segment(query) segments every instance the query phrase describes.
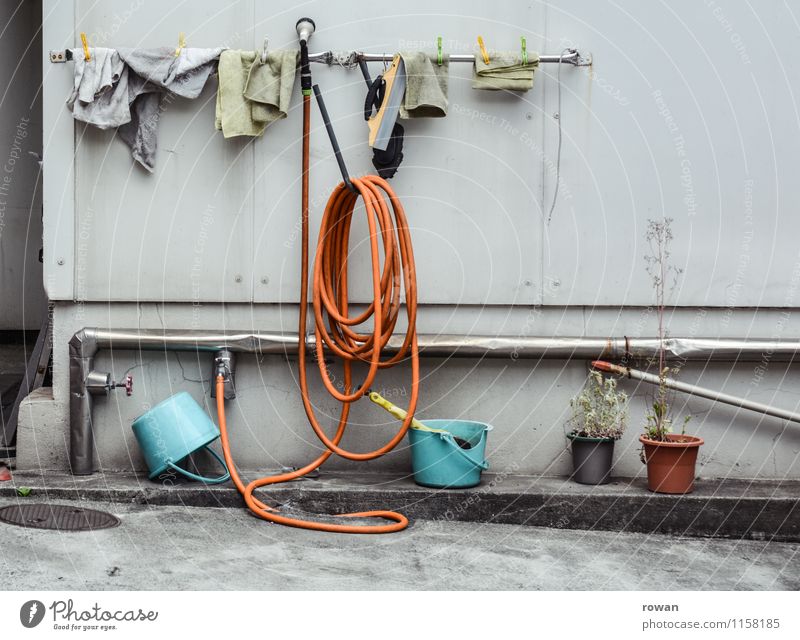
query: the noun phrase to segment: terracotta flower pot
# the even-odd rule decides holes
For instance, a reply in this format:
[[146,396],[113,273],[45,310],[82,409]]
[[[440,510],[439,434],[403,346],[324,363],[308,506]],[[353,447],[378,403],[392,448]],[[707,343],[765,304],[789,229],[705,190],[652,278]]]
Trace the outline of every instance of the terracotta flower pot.
[[643,444],[648,475],[648,489],[654,492],[670,494],[686,494],[692,492],[695,476],[695,468],[699,448],[704,442],[700,437],[675,434],[667,434],[667,441],[660,441],[652,440],[645,435],[640,435],[639,441]]
[[614,438],[593,438],[570,434],[568,438],[572,443],[573,465],[574,470],[571,477],[575,481],[582,484],[596,485],[609,483],[613,459],[614,445]]

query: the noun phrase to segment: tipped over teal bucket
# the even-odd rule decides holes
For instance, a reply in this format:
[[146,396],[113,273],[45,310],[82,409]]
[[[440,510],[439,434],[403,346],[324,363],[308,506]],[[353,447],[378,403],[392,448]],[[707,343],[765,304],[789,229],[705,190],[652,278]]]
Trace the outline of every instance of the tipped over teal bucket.
[[[223,459],[215,452],[207,446],[220,436],[220,431],[200,405],[187,392],[180,392],[162,402],[134,420],[132,428],[150,472],[148,477],[155,480],[169,468],[191,479],[210,484],[225,482],[231,477]],[[209,478],[192,473],[177,465],[190,454],[205,448],[221,464],[225,471],[221,477]]]
[[[408,430],[411,447],[412,467],[416,484],[437,488],[466,488],[475,486],[480,483],[482,471],[488,468],[488,463],[485,458],[487,436],[492,427],[484,423],[471,421],[438,419],[424,421],[424,425],[433,429],[439,429],[448,433],[431,432],[412,428]],[[459,446],[452,436],[462,439],[472,446],[466,449]]]

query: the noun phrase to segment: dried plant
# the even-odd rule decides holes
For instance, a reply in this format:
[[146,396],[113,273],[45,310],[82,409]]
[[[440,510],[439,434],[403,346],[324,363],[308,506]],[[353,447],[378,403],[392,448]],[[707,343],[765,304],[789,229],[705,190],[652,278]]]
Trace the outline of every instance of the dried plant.
[[623,392],[617,390],[617,379],[610,377],[605,377],[597,371],[591,371],[586,385],[579,395],[570,400],[572,415],[568,423],[572,428],[572,435],[595,438],[608,438],[619,439],[625,430],[628,414],[628,396]]
[[[666,379],[671,370],[666,365],[666,354],[665,341],[668,335],[665,323],[666,300],[675,290],[683,270],[671,263],[672,218],[664,218],[660,220],[649,219],[645,237],[649,246],[650,253],[645,255],[646,269],[651,280],[655,295],[655,304],[658,322],[658,367],[659,383],[651,410],[647,413],[645,431],[648,438],[659,441],[666,440],[667,434],[671,433],[673,421],[669,391],[666,385]],[[688,420],[692,416],[685,416],[683,423],[683,431]]]

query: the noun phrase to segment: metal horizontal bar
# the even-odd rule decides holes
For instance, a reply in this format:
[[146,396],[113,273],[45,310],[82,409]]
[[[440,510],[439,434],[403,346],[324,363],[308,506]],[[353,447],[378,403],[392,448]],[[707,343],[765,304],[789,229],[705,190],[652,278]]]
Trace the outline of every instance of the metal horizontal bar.
[[[360,61],[369,62],[391,62],[396,54],[376,54],[353,51],[347,52],[340,52],[327,51],[310,54],[309,61],[331,65],[336,64],[347,65],[354,64]],[[591,54],[582,54],[574,48],[561,55],[547,54],[539,55],[539,63],[562,63],[577,66],[588,66],[592,64]],[[49,55],[50,63],[63,63],[72,59],[71,52],[68,48],[60,50],[50,50]],[[464,62],[471,63],[475,61],[475,56],[471,54],[449,54],[449,62]]]
[[[356,51],[342,52],[325,51],[309,54],[309,61],[318,63],[347,65],[356,63],[360,61],[369,62],[391,62],[396,54],[392,53],[368,53]],[[571,49],[562,54],[539,54],[539,63],[562,63],[577,66],[589,66],[592,62],[591,56],[582,54],[577,49]],[[473,63],[475,59],[474,54],[448,54],[449,61],[459,63]]]
[[[649,358],[658,355],[660,341],[656,338],[553,337],[420,334],[417,338],[421,354],[430,357],[495,357],[564,359],[585,358]],[[78,333],[91,338],[99,349],[181,350],[213,352],[223,348],[242,353],[279,354],[295,351],[298,345],[298,334],[286,333],[211,332],[199,330],[178,331],[173,330],[103,329],[87,328]],[[800,354],[800,340],[785,340],[722,338],[666,338],[663,344],[669,359],[698,360],[759,361],[765,358],[770,361],[791,361]],[[396,352],[402,344],[402,337],[391,338],[386,347],[387,354]],[[305,341],[309,350],[315,346],[314,336],[310,334]]]

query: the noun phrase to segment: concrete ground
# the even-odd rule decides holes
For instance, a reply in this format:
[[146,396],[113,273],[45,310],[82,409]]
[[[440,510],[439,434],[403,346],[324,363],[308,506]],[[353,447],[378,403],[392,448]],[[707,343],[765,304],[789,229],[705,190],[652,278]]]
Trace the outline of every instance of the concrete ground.
[[[293,589],[351,590],[367,589],[578,590],[800,590],[800,544],[757,541],[685,538],[664,535],[551,529],[526,526],[416,520],[405,532],[379,536],[325,534],[272,525],[252,517],[244,509],[129,505],[83,502],[82,506],[113,512],[123,521],[120,527],[96,532],[66,533],[28,529],[0,523],[0,573],[3,589],[26,590],[59,589],[254,590]],[[0,507],[15,503],[9,498],[0,500]]]

